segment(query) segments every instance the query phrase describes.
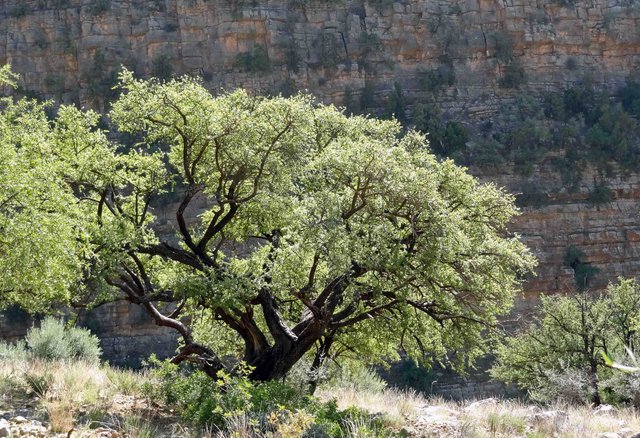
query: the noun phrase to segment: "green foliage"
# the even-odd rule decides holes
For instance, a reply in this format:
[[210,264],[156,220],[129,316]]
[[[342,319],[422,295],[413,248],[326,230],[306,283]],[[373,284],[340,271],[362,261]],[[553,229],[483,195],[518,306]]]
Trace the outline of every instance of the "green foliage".
[[235,65],[244,72],[257,73],[263,73],[271,71],[271,64],[268,55],[267,49],[262,45],[255,45],[251,51],[238,54],[236,58]]
[[65,82],[64,77],[58,74],[49,74],[45,77],[44,82],[45,88],[50,92],[59,95],[64,91],[65,87]]
[[11,362],[20,362],[28,360],[28,355],[24,341],[18,341],[17,343],[13,344],[2,341],[0,341],[0,360]]
[[588,202],[595,206],[598,206],[609,203],[613,200],[613,196],[611,190],[612,189],[605,184],[596,184],[593,189],[589,192]]
[[117,82],[117,70],[108,70],[104,56],[101,50],[97,49],[94,55],[93,62],[93,66],[83,75],[86,82],[86,90],[87,96],[95,102],[108,102],[114,99],[118,95],[115,89]]
[[367,391],[372,393],[381,392],[387,387],[387,383],[381,378],[379,374],[369,367],[359,362],[349,362],[337,367],[331,367],[324,385],[329,387],[344,388],[352,388],[358,391]]
[[527,427],[527,423],[525,418],[507,413],[489,413],[487,420],[489,431],[494,437],[497,434],[505,434],[508,436],[522,435],[525,431]]
[[529,206],[538,207],[542,206],[546,204],[548,200],[548,195],[541,191],[540,185],[534,182],[525,183],[520,192],[516,196],[516,201],[517,205],[521,207],[525,207]]
[[490,40],[491,40],[494,46],[494,54],[497,59],[503,63],[508,64],[514,61],[513,43],[509,35],[504,32],[496,32],[490,36]]
[[421,89],[429,92],[434,93],[446,87],[454,85],[456,80],[455,71],[452,65],[446,65],[446,64],[438,67],[437,69],[421,72],[419,76],[419,82]]
[[600,271],[588,263],[584,261],[585,256],[584,252],[572,244],[571,246],[567,248],[564,258],[564,264],[569,267],[574,271],[574,274],[576,285],[579,290],[583,290],[587,289],[594,276]]
[[29,330],[26,339],[30,354],[32,356],[39,359],[50,360],[61,360],[71,357],[70,346],[66,339],[64,324],[58,320],[53,318],[46,318],[41,324],[39,328],[34,327]]
[[300,63],[302,62],[302,58],[298,51],[298,48],[293,38],[288,38],[285,42],[281,44],[281,48],[283,49],[285,57],[285,62],[288,70],[295,73],[299,72],[300,68]]
[[63,322],[51,317],[47,317],[41,322],[40,327],[30,329],[26,338],[29,354],[31,357],[44,360],[64,360],[68,359],[81,360],[89,362],[98,362],[101,352],[98,338],[91,334],[88,330],[75,327],[69,328],[65,328]]
[[403,92],[401,86],[399,82],[395,82],[393,89],[389,95],[387,99],[386,110],[385,115],[389,118],[394,118],[401,122],[406,121],[406,115],[405,100]]
[[318,37],[314,42],[314,46],[317,50],[318,56],[318,67],[326,69],[334,69],[343,59],[341,46],[335,34],[328,32],[321,32]]
[[40,374],[36,373],[32,373],[26,372],[23,377],[28,386],[34,394],[41,398],[44,398],[51,387],[54,379],[52,374],[48,373]]
[[360,109],[359,104],[356,100],[352,90],[350,87],[346,87],[344,93],[343,102],[343,106],[347,115],[351,116],[358,113]]
[[368,4],[373,7],[380,12],[384,12],[385,11],[393,6],[394,0],[367,0]]
[[[339,411],[335,401],[322,402],[298,389],[277,381],[260,383],[252,382],[247,378],[251,370],[244,365],[238,367],[234,375],[219,371],[217,380],[213,380],[201,372],[190,373],[166,362],[155,362],[156,366],[151,375],[151,383],[146,384],[145,391],[148,397],[176,407],[183,418],[191,423],[213,427],[232,433],[237,419],[244,419],[243,423],[251,432],[260,436],[266,432],[282,432],[286,429],[290,434],[285,436],[309,436],[340,437],[349,436],[350,427],[355,423],[360,423],[366,426],[371,436],[381,437],[390,435],[382,421],[369,413],[355,408]],[[293,435],[290,429],[282,426],[298,423],[299,430]]]
[[171,63],[171,59],[169,55],[165,54],[161,54],[152,59],[151,74],[154,77],[162,80],[166,80],[170,79],[173,74],[173,67]]
[[519,65],[516,61],[512,61],[505,66],[503,75],[499,78],[499,85],[504,88],[512,89],[517,88],[525,81],[525,72],[523,67]]
[[360,110],[364,113],[369,112],[376,107],[376,101],[375,90],[374,85],[370,82],[366,82],[365,85],[361,91],[359,101],[360,106]]
[[9,11],[9,16],[12,18],[19,19],[25,17],[30,11],[29,5],[26,3],[22,1],[12,7]]
[[626,85],[619,90],[618,95],[621,101],[623,107],[628,113],[637,118],[640,117],[640,82],[631,79],[627,81]]
[[90,13],[94,16],[99,16],[105,13],[111,9],[111,0],[95,0],[89,7]]
[[[32,311],[50,309],[53,300],[67,300],[79,283],[84,267],[84,231],[78,226],[83,216],[71,189],[61,178],[62,165],[54,156],[59,147],[56,130],[48,121],[44,105],[25,99],[15,101],[10,98],[0,98],[2,108],[0,112],[0,207],[0,270],[3,274],[0,278],[0,289],[3,293],[2,307],[17,303]],[[11,85],[17,81],[6,66],[0,70],[0,82]]]
[[442,119],[438,109],[435,105],[419,104],[414,107],[412,118],[415,128],[421,132],[425,133],[429,139],[431,149],[438,155],[452,158],[457,162],[465,164],[468,158],[466,155],[466,145],[469,140],[469,132],[465,126],[455,121],[446,121]]
[[611,397],[612,386],[602,382],[611,376],[611,368],[606,366],[601,353],[616,357],[624,355],[624,347],[636,348],[638,344],[637,331],[640,314],[640,286],[633,280],[621,280],[616,284],[610,285],[606,293],[600,294],[583,292],[572,296],[543,296],[540,313],[529,326],[516,335],[507,339],[505,344],[496,351],[497,360],[491,372],[493,376],[506,382],[513,383],[524,389],[528,389],[533,397],[543,400],[563,399],[567,402],[599,402],[607,397]]
[[[398,121],[346,116],[335,107],[319,105],[309,96],[299,95],[289,98],[252,96],[241,90],[212,96],[199,81],[188,77],[165,81],[137,79],[125,69],[120,75],[123,92],[109,115],[121,134],[136,136],[140,141],[131,149],[111,142],[97,126],[99,115],[61,105],[52,124],[44,116],[34,124],[41,136],[21,119],[6,129],[8,158],[32,151],[24,162],[39,164],[43,159],[39,152],[50,143],[56,154],[45,154],[46,171],[31,182],[36,198],[0,217],[10,232],[0,239],[22,239],[14,244],[21,258],[0,251],[3,290],[21,287],[19,295],[10,291],[8,304],[18,301],[32,310],[54,298],[86,300],[84,285],[90,285],[97,302],[123,296],[142,305],[157,323],[177,329],[184,342],[175,361],[196,360],[211,375],[220,370],[230,371],[230,364],[243,358],[252,367],[251,378],[260,382],[284,377],[294,364],[321,345],[340,345],[341,359],[378,363],[397,358],[400,338],[407,355],[427,361],[451,359],[453,366],[463,367],[488,348],[483,330],[508,311],[524,276],[536,262],[518,238],[504,233],[516,210],[511,196],[491,185],[483,185],[449,160],[439,160],[429,151],[427,139],[415,131],[404,132]],[[154,228],[154,201],[173,184],[183,183],[180,205],[175,207],[177,228],[171,236]],[[21,194],[22,170],[7,159],[3,168],[10,177],[0,189]],[[217,335],[204,345],[194,339],[194,327],[202,321]],[[33,231],[34,217],[52,221],[52,238]],[[195,196],[208,206],[196,217],[183,216]],[[58,269],[63,294],[42,285]],[[76,354],[70,345],[44,348],[44,355]],[[28,273],[23,270],[40,250],[46,257],[36,259]],[[24,214],[24,230],[13,231],[17,219]],[[47,191],[35,190],[44,182]],[[176,306],[172,315],[167,302]]]

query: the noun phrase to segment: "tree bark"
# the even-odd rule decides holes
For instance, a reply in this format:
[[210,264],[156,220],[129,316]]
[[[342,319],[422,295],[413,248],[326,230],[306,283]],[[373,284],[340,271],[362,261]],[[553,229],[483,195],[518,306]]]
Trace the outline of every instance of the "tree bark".
[[252,380],[261,381],[265,381],[284,378],[291,369],[317,341],[321,339],[324,331],[320,325],[318,325],[301,337],[294,341],[277,342],[271,347],[263,351],[247,363],[254,368],[253,372],[249,376]]

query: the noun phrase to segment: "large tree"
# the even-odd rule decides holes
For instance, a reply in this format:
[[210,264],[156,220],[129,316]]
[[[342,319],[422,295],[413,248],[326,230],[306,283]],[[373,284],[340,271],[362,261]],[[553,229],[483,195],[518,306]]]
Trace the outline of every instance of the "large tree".
[[[60,161],[55,156],[57,147],[53,129],[46,116],[46,105],[25,99],[17,100],[3,96],[0,100],[0,309],[15,303],[34,311],[42,311],[50,308],[52,300],[63,302],[68,300],[73,292],[80,286],[84,267],[84,243],[87,236],[82,215],[72,189],[64,179]],[[0,69],[0,87],[13,88],[16,78],[6,66]]]
[[[451,161],[437,161],[424,137],[414,132],[403,133],[397,122],[346,116],[334,107],[317,104],[308,96],[264,98],[237,91],[213,96],[196,80],[186,78],[165,82],[139,80],[126,70],[121,76],[122,93],[108,116],[122,134],[140,140],[132,149],[108,141],[105,133],[96,129],[97,115],[62,106],[52,129],[63,180],[72,186],[90,234],[82,279],[95,303],[123,297],[144,307],[157,324],[177,330],[183,342],[173,362],[194,361],[211,375],[230,365],[226,359],[235,356],[253,367],[252,379],[265,380],[283,377],[305,354],[315,354],[314,366],[336,352],[345,352],[369,360],[393,357],[399,349],[418,357],[435,359],[447,356],[463,362],[483,351],[483,334],[509,307],[524,275],[534,266],[533,257],[516,237],[507,235],[505,227],[516,212],[512,197],[492,185],[481,184]],[[154,214],[170,217],[169,226],[161,226]]]

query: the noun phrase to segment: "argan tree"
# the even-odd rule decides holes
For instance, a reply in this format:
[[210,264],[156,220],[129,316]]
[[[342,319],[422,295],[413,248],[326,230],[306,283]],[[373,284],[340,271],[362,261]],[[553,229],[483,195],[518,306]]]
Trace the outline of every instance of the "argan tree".
[[[346,116],[335,107],[319,105],[307,96],[265,98],[238,91],[212,96],[198,81],[186,78],[165,82],[137,80],[126,70],[121,76],[122,93],[108,117],[120,132],[140,141],[128,150],[108,140],[105,133],[95,128],[97,115],[62,106],[52,127],[60,178],[70,187],[85,220],[82,280],[85,293],[74,294],[75,303],[107,301],[122,298],[142,306],[157,324],[176,330],[183,341],[173,363],[191,361],[211,375],[241,359],[252,367],[253,380],[281,379],[304,355],[315,355],[314,366],[340,352],[371,361],[394,357],[398,351],[426,359],[454,358],[461,364],[483,351],[483,334],[510,307],[521,280],[535,262],[521,241],[506,233],[505,226],[516,212],[512,197],[496,187],[480,183],[450,161],[439,162],[430,152],[425,137],[413,132],[403,134],[398,122]],[[171,218],[169,227],[159,227],[157,214]]]

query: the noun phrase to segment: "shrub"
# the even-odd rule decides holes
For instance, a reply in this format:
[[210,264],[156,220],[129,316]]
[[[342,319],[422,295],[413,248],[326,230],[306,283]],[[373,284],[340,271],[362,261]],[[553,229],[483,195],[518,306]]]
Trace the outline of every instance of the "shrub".
[[490,38],[494,45],[495,57],[500,61],[504,63],[510,63],[514,60],[513,47],[513,43],[509,35],[504,32],[497,32],[492,34]]
[[358,391],[368,391],[374,393],[380,393],[387,387],[387,383],[372,369],[359,363],[348,363],[329,371],[329,376],[326,385],[339,388],[352,388]]
[[34,394],[41,398],[44,398],[51,387],[54,380],[54,376],[52,374],[48,373],[41,374],[26,372],[23,377],[25,381]]
[[101,356],[101,351],[98,338],[90,333],[88,329],[73,327],[65,331],[66,338],[69,348],[70,357],[76,359],[88,362],[97,362]]
[[517,88],[524,82],[525,78],[525,72],[523,68],[516,62],[514,61],[506,65],[504,72],[502,76],[499,81],[499,85],[504,88],[510,89]]
[[166,80],[170,79],[173,73],[173,68],[169,56],[166,54],[162,54],[155,57],[152,62],[151,74],[155,77],[162,80]]
[[403,92],[401,86],[399,82],[395,82],[394,87],[388,97],[387,104],[386,113],[385,115],[390,118],[394,117],[398,120],[402,122],[406,122],[405,100]]
[[631,79],[627,81],[624,87],[619,90],[618,94],[621,100],[622,105],[625,110],[631,114],[636,117],[640,117],[640,82]]
[[25,361],[28,357],[24,341],[20,341],[15,344],[10,344],[0,340],[0,360],[7,361],[16,362],[20,362]]
[[26,338],[29,354],[31,357],[44,360],[61,360],[72,359],[81,360],[89,362],[98,362],[101,352],[98,338],[91,334],[88,330],[74,327],[66,329],[62,321],[56,319],[51,317],[46,317],[42,322],[39,328],[34,327],[29,330]]
[[553,402],[557,402],[575,405],[589,403],[591,395],[590,383],[587,374],[584,370],[572,368],[568,368],[560,370],[541,370],[542,377],[540,380],[540,386],[529,392],[530,397],[537,401],[546,403]]
[[217,428],[229,434],[240,433],[244,436],[261,436],[275,432],[277,436],[288,437],[338,437],[349,436],[350,424],[365,424],[369,435],[356,435],[381,437],[390,435],[381,419],[357,408],[350,408],[343,411],[338,410],[336,401],[322,402],[296,388],[278,381],[258,383],[248,380],[249,368],[242,365],[237,366],[235,376],[220,371],[217,382],[199,371],[191,373],[167,362],[154,361],[156,367],[151,373],[151,383],[145,384],[145,393],[152,398],[160,397],[164,402],[176,407],[178,411],[188,422]]
[[508,413],[498,413],[494,412],[489,414],[487,420],[489,428],[489,432],[494,436],[497,434],[505,434],[508,436],[521,435],[525,432],[527,424],[525,418]]
[[588,202],[594,206],[598,206],[609,203],[613,200],[611,189],[607,185],[600,183],[601,184],[596,184],[589,194],[588,198]]
[[34,327],[30,329],[26,337],[27,345],[31,356],[38,359],[49,360],[59,360],[68,359],[71,355],[69,343],[67,342],[64,325],[60,320],[49,317],[43,320],[39,328]]
[[111,0],[96,0],[89,8],[90,12],[93,16],[97,16],[101,15],[110,10],[111,6]]
[[564,261],[565,265],[571,268],[574,272],[574,276],[577,288],[584,291],[589,285],[593,278],[600,270],[584,261],[585,253],[574,245],[570,245],[565,252]]
[[17,19],[25,17],[30,11],[29,7],[27,3],[23,1],[20,1],[20,2],[9,10],[9,15],[11,18],[15,18]]
[[266,48],[262,45],[257,45],[250,51],[241,53],[237,55],[235,65],[243,71],[253,73],[267,72],[271,70],[271,65]]
[[318,66],[327,69],[335,68],[342,60],[340,46],[336,37],[333,33],[323,32],[318,36],[315,42],[318,55]]
[[367,82],[361,91],[359,100],[360,106],[361,111],[367,112],[367,110],[371,110],[376,107],[375,90],[373,84],[369,82]]
[[429,92],[436,92],[445,87],[452,86],[455,82],[456,78],[453,66],[449,65],[443,65],[435,69],[422,72],[419,77],[419,84],[422,89]]

